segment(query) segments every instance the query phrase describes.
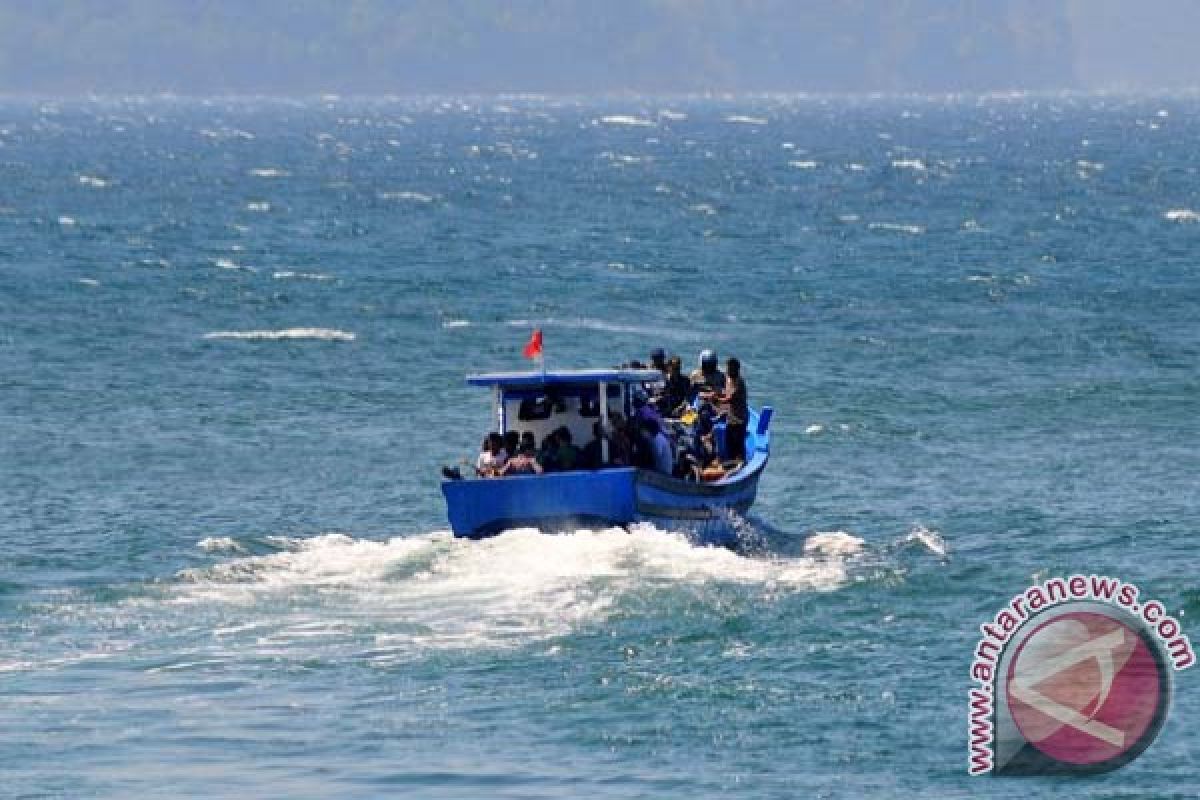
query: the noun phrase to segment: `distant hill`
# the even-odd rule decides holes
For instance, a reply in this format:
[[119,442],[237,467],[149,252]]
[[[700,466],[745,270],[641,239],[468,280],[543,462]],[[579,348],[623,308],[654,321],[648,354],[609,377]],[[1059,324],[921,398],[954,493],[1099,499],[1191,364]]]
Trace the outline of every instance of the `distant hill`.
[[[142,92],[215,93],[595,91],[934,91],[1069,88],[1088,83],[1079,76],[1080,53],[1105,67],[1093,44],[1120,34],[1104,17],[1116,1],[1042,0],[829,0],[820,3],[789,0],[515,0],[508,2],[445,0],[0,0],[0,92]],[[1090,45],[1076,40],[1080,29],[1088,31]]]

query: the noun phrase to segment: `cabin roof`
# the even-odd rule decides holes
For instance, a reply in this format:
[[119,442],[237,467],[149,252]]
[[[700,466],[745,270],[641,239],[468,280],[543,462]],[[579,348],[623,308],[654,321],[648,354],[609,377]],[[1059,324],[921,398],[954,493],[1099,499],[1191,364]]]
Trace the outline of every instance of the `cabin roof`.
[[470,375],[465,379],[469,385],[486,387],[497,386],[503,388],[575,385],[593,385],[600,382],[613,383],[638,384],[662,381],[662,373],[656,369],[618,369],[591,369],[515,372],[504,372]]

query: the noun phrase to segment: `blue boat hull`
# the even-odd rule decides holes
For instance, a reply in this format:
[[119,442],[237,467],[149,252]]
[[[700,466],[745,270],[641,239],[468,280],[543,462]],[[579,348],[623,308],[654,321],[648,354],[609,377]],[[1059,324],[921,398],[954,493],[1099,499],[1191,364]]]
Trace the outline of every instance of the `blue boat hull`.
[[457,537],[484,538],[512,528],[533,527],[553,532],[600,527],[627,526],[636,522],[649,522],[660,528],[683,532],[703,544],[734,545],[738,534],[737,520],[753,505],[759,480],[769,458],[767,418],[760,427],[757,413],[751,416],[752,431],[747,440],[748,463],[730,477],[715,483],[688,482],[647,470],[627,468],[566,472],[492,479],[449,480],[442,483],[451,528]]

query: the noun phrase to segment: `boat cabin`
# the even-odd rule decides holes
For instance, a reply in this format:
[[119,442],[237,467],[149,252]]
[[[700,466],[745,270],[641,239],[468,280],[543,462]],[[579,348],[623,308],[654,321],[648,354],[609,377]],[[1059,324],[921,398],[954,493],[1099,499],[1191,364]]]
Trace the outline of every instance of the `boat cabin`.
[[[551,432],[565,426],[570,432],[574,443],[581,447],[593,439],[593,425],[599,420],[607,430],[611,415],[619,411],[627,420],[633,413],[632,398],[634,388],[644,388],[649,392],[663,383],[663,374],[657,369],[577,370],[513,372],[472,375],[467,378],[468,385],[493,388],[493,412],[496,428],[501,434],[511,431],[520,433],[531,432],[539,444]],[[608,457],[608,443],[606,439],[601,444],[605,461]]]

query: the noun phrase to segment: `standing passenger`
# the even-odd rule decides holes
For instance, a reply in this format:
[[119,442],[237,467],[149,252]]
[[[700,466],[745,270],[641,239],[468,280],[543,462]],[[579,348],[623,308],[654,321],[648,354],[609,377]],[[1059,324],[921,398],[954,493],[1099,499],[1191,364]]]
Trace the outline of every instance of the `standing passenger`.
[[729,460],[746,461],[745,445],[747,432],[748,414],[748,394],[745,382],[740,373],[740,360],[730,357],[727,362],[727,378],[726,391],[719,396],[719,401],[727,407],[725,446]]

